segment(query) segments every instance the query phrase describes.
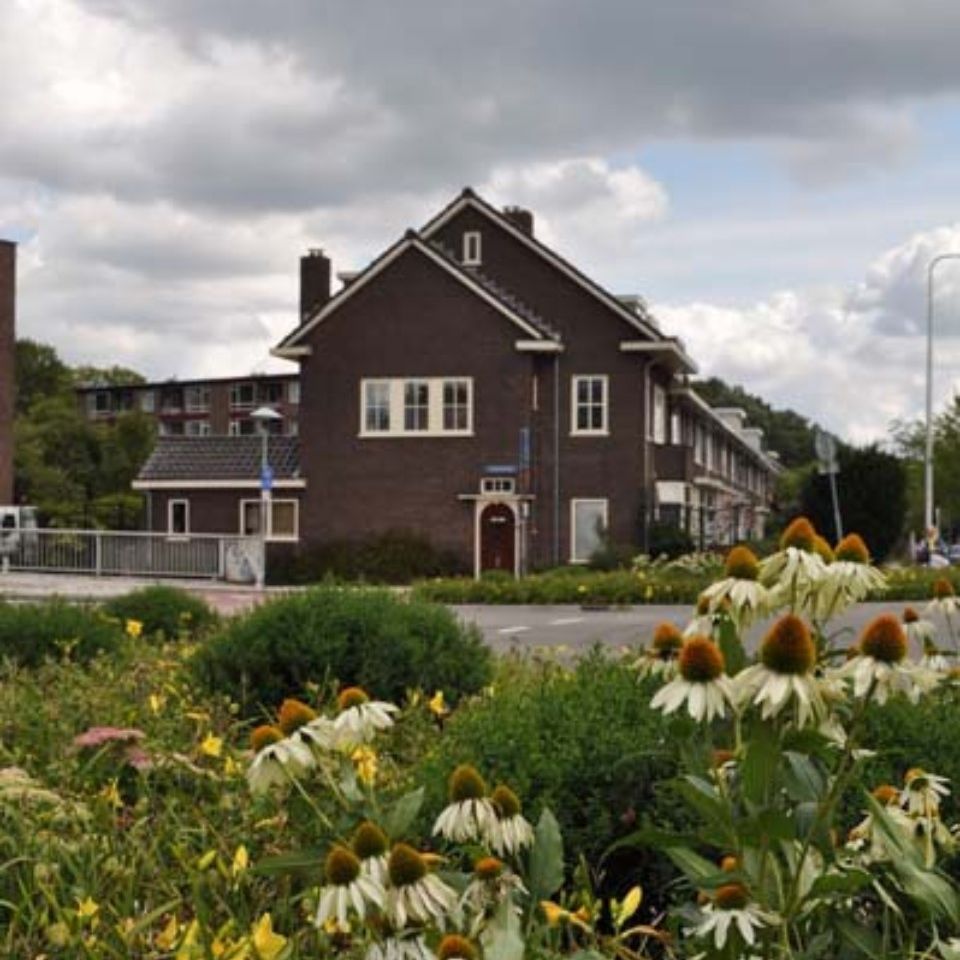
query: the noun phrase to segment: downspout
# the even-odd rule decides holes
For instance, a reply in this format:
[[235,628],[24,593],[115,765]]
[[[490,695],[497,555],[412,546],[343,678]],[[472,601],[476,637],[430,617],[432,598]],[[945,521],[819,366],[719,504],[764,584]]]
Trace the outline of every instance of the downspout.
[[651,495],[650,468],[651,443],[648,434],[648,426],[652,412],[649,408],[651,402],[650,389],[650,361],[644,361],[642,367],[642,413],[640,426],[642,454],[641,527],[641,551],[646,554],[649,550],[649,530],[653,499]]
[[554,565],[559,567],[561,554],[560,545],[560,517],[561,513],[560,500],[560,353],[554,353],[554,378],[553,391],[554,409],[553,413],[554,439],[553,473],[554,501]]

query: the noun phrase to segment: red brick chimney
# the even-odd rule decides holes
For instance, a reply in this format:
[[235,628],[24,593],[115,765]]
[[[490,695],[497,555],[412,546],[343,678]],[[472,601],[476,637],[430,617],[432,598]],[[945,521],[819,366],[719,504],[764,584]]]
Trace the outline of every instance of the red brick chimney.
[[310,318],[330,299],[331,287],[331,260],[319,249],[311,249],[306,256],[301,257],[300,266],[300,320],[303,324]]
[[16,274],[16,243],[0,240],[0,506],[13,504],[13,456],[14,452],[13,429],[15,389],[14,381],[15,367],[15,296]]
[[531,237],[534,235],[534,218],[533,213],[529,210],[515,206],[506,206],[503,211],[504,216],[516,227]]

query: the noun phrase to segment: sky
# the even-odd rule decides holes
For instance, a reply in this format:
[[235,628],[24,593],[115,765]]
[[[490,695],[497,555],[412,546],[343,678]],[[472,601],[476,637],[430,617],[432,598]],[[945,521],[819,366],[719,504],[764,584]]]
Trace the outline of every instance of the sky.
[[[298,257],[312,246],[327,250],[337,271],[361,268],[410,226],[418,227],[467,184],[496,204],[531,207],[538,235],[615,293],[641,293],[667,333],[681,336],[703,373],[738,383],[779,407],[792,407],[853,442],[884,441],[891,423],[923,414],[928,265],[935,255],[960,251],[960,5],[952,0],[724,0],[483,0],[57,0],[2,0],[0,18],[0,237],[20,241],[19,333],[52,344],[68,362],[131,366],[154,378],[239,374],[285,367],[268,352],[297,321]],[[934,273],[935,404],[943,406],[960,386],[960,260],[946,261]]]

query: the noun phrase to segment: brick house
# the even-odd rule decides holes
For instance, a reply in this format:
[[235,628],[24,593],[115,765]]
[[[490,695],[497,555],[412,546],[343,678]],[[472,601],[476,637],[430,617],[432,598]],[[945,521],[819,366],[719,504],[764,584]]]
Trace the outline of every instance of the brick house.
[[[532,213],[514,208],[498,211],[468,188],[418,231],[408,231],[361,272],[342,276],[344,287],[331,296],[331,261],[316,250],[301,261],[301,322],[273,351],[300,364],[298,476],[303,482],[298,530],[301,546],[332,540],[363,539],[396,528],[420,533],[440,548],[453,550],[476,572],[491,569],[512,571],[587,560],[604,539],[642,549],[652,522],[680,524],[704,542],[725,542],[762,534],[777,465],[737,410],[711,410],[687,383],[695,368],[679,340],[664,334],[639,297],[613,296],[536,238]],[[174,491],[151,488],[155,517],[161,520]],[[147,471],[162,466],[168,442],[161,439]]]

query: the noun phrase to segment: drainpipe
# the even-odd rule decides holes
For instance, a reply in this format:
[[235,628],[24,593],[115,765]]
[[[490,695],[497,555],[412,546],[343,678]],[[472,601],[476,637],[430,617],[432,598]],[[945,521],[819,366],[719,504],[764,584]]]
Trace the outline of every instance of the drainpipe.
[[560,543],[560,517],[561,513],[560,500],[560,353],[555,353],[554,358],[554,380],[553,391],[554,409],[553,413],[554,429],[553,483],[554,491],[554,550],[554,565],[559,567],[561,554]]

